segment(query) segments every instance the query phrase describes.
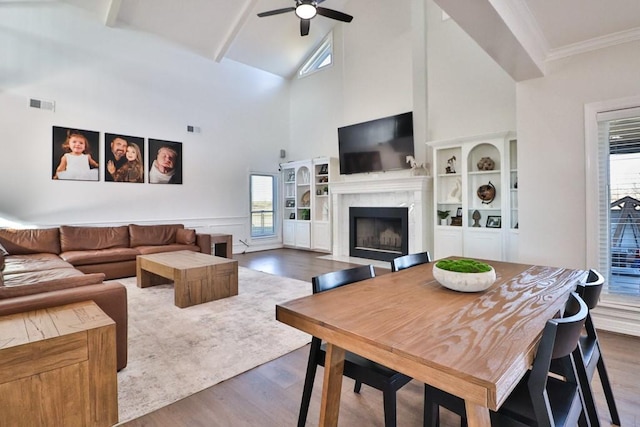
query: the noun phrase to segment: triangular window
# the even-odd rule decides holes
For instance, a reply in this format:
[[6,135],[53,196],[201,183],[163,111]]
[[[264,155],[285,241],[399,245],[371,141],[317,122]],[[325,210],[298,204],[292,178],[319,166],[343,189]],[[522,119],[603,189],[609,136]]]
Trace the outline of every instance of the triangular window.
[[332,32],[327,37],[309,58],[298,71],[298,78],[306,76],[332,65],[333,61],[332,38]]

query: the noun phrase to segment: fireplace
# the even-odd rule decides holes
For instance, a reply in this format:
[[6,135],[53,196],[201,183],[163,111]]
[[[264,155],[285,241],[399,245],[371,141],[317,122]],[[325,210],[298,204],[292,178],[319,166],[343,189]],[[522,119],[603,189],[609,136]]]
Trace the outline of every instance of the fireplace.
[[390,261],[399,256],[408,254],[408,209],[403,207],[349,207],[349,256],[385,261]]

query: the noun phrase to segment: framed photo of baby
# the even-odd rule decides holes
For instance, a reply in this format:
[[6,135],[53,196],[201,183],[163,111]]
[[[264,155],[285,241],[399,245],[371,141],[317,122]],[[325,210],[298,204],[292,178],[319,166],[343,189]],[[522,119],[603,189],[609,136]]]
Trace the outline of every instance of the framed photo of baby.
[[105,181],[118,182],[144,183],[145,170],[144,163],[144,138],[119,134],[105,133],[105,152],[104,171]]
[[149,155],[148,159],[149,183],[156,184],[182,184],[182,143],[153,139],[149,139]]
[[53,126],[52,133],[52,179],[59,180],[99,181],[99,132],[95,131]]

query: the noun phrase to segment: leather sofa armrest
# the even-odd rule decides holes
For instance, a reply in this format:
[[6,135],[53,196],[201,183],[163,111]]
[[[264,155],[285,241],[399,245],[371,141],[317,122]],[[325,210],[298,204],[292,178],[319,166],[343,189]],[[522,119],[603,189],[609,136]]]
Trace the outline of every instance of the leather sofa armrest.
[[84,301],[93,300],[116,324],[117,369],[120,370],[127,366],[127,356],[128,320],[126,287],[119,282],[110,282],[36,294],[4,299],[0,300],[0,315],[8,315],[64,305]]
[[212,253],[212,249],[211,236],[208,234],[198,234],[197,232],[196,237],[196,245],[200,248],[200,252],[202,253],[211,255]]

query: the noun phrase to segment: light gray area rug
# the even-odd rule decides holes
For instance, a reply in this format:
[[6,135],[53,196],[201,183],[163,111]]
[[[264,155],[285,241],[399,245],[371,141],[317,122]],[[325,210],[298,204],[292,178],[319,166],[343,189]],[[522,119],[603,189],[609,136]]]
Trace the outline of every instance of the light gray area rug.
[[311,284],[239,267],[239,295],[182,309],[175,307],[173,285],[162,285],[141,289],[137,287],[135,277],[117,280],[127,286],[129,323],[129,354],[127,367],[118,373],[119,420],[123,422],[136,418],[288,353],[310,342],[310,336],[275,320],[275,304],[311,294]]

